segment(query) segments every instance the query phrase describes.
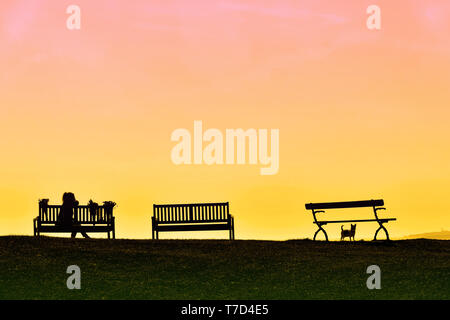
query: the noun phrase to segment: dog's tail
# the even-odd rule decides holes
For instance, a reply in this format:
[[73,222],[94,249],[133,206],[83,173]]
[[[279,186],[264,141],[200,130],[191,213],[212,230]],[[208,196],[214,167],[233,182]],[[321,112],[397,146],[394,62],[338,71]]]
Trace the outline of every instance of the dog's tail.
[[343,231],[343,225],[341,225],[341,231]]

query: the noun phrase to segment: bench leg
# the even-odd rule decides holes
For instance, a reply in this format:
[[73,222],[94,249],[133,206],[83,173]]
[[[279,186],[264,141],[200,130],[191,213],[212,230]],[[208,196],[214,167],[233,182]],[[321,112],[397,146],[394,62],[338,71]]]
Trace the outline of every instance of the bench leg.
[[324,234],[327,242],[328,240],[329,242],[328,237],[326,231],[323,229],[321,225],[318,225],[319,229],[315,232],[313,240],[316,240],[317,233],[318,234],[321,230]]
[[229,238],[230,240],[234,240],[235,236],[234,235],[234,217],[231,216],[229,219]]
[[234,240],[234,230],[233,226],[231,226],[229,232],[229,238],[230,240]]
[[151,220],[152,222],[152,240],[155,240],[157,237],[156,232],[157,232],[156,230],[157,226],[155,217],[153,216]]
[[40,234],[40,228],[39,230],[40,225],[40,221],[38,220],[34,220],[33,223],[33,230],[35,238],[37,235],[39,238]]
[[232,223],[232,240],[235,240],[235,229],[234,226],[235,228],[234,223],[234,218],[233,216]]
[[390,240],[389,235],[387,229],[382,225],[384,224],[380,223],[380,227],[376,230],[373,241],[377,240],[377,235],[380,230],[383,230],[384,231],[386,235],[386,238],[389,242]]

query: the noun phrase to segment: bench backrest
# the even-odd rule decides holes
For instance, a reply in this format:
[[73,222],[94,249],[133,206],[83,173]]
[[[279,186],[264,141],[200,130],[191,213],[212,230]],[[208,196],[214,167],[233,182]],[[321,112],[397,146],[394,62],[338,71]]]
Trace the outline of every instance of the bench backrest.
[[339,202],[317,203],[311,203],[305,204],[305,208],[309,210],[324,209],[330,209],[347,208],[370,207],[374,207],[383,206],[385,202],[381,199],[377,199],[379,200],[373,200],[353,201]]
[[[74,220],[79,223],[111,223],[113,216],[112,211],[108,214],[107,210],[105,210],[104,206],[98,206],[95,214],[93,213],[91,214],[89,206],[85,205],[80,205],[75,208]],[[39,216],[41,223],[56,223],[61,209],[61,205],[48,205],[46,206],[39,206]]]
[[185,204],[170,204],[158,205],[154,204],[154,218],[160,223],[164,223],[211,222],[224,222],[228,220],[229,216],[229,202],[224,203],[207,203]]

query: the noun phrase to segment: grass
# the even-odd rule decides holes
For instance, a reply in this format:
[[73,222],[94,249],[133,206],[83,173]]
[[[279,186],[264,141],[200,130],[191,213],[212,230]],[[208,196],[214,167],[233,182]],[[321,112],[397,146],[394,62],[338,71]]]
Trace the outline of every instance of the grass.
[[[223,240],[115,240],[73,239],[42,237],[9,236],[0,238],[0,299],[450,299],[450,241],[430,240],[405,240],[390,242],[316,242],[309,240],[275,241]],[[381,267],[381,290],[368,290],[366,286],[366,268],[373,263]],[[67,277],[66,270],[69,265],[78,265],[81,269],[81,290],[69,290],[66,286]]]

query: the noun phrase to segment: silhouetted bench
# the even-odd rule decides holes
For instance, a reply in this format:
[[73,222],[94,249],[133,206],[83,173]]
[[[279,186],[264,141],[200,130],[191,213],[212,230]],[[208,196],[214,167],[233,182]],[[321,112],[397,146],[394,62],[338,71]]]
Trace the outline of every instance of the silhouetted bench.
[[[316,235],[321,231],[323,232],[328,242],[328,237],[325,231],[321,226],[331,223],[337,223],[360,222],[378,222],[379,226],[375,233],[374,239],[375,241],[378,233],[381,229],[385,232],[388,241],[389,239],[389,235],[387,229],[382,225],[385,223],[396,220],[396,218],[379,218],[377,212],[377,211],[382,210],[387,210],[383,206],[385,202],[381,199],[377,200],[352,201],[342,202],[314,203],[305,204],[306,210],[312,210],[314,221],[313,223],[317,225],[319,229],[315,232],[314,236],[314,240],[316,239]],[[316,213],[324,213],[326,209],[356,208],[360,208],[362,207],[372,207],[375,219],[367,219],[345,220],[317,220]]]
[[58,217],[61,209],[61,205],[50,205],[39,202],[39,215],[33,220],[34,232],[34,236],[38,236],[42,233],[71,233],[73,232],[100,233],[104,232],[108,234],[108,239],[110,239],[112,232],[112,238],[115,239],[115,218],[113,215],[113,207],[103,205],[93,208],[87,205],[79,205],[74,210],[74,221],[72,225],[68,226],[60,225],[58,222]]
[[224,203],[208,203],[186,204],[170,204],[158,205],[154,204],[153,208],[152,227],[152,239],[158,239],[158,232],[185,231],[222,230],[228,230],[229,234],[230,240],[234,240],[234,218],[229,212],[229,202]]

